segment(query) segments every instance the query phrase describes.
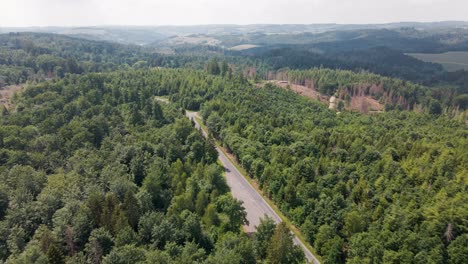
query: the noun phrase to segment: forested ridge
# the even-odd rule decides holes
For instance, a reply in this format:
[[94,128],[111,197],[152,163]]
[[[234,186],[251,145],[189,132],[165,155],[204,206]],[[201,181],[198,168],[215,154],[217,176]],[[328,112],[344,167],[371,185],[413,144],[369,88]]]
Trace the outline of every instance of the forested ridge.
[[243,52],[247,54],[262,60],[273,69],[277,70],[285,68],[296,69],[306,69],[323,66],[327,68],[352,70],[357,69],[363,69],[386,76],[395,77],[427,84],[433,82],[442,71],[442,66],[436,64],[424,62],[411,57],[404,54],[400,51],[391,49],[384,47],[379,47],[346,51],[334,51],[327,53],[320,53],[314,50],[313,47],[301,45],[294,46],[290,45],[262,48],[256,48]]
[[[279,49],[272,47],[249,50],[244,53],[224,50],[211,46],[179,47],[174,54],[159,54],[155,49],[148,47],[132,46],[74,38],[59,35],[38,33],[11,33],[9,34],[0,34],[0,88],[6,85],[21,84],[31,80],[36,82],[54,78],[61,78],[68,74],[78,74],[92,72],[107,72],[126,69],[142,69],[152,67],[203,69],[211,64],[206,62],[215,56],[219,63],[226,62],[233,75],[242,75],[247,78],[264,79],[268,80],[284,72],[302,70],[301,74],[314,67],[338,69],[333,75],[349,74],[345,69],[353,71],[352,80],[341,81],[327,78],[331,75],[320,78],[326,81],[325,94],[329,94],[343,86],[355,86],[355,79],[360,79],[358,85],[378,85],[383,82],[392,82],[398,85],[390,85],[393,91],[399,85],[412,91],[419,90],[414,88],[413,82],[430,88],[430,92],[424,90],[424,102],[418,102],[418,94],[409,95],[401,100],[397,96],[383,102],[392,108],[398,105],[404,109],[412,110],[415,104],[432,105],[437,113],[446,107],[466,109],[468,105],[466,71],[450,73],[444,72],[439,65],[419,61],[404,54],[400,51],[382,47],[358,50],[344,51],[321,54],[312,51],[306,46],[287,46]],[[362,70],[400,79],[390,79],[384,80],[376,75],[372,79],[375,83],[363,83]],[[425,98],[436,98],[436,102]],[[442,106],[437,106],[438,101]]]
[[60,35],[39,33],[10,33],[8,34],[0,34],[0,88],[6,85],[25,83],[27,81],[43,81],[47,79],[64,77],[67,73],[76,74],[95,72],[109,72],[121,69],[133,69],[156,67],[203,69],[208,56],[203,54],[187,54],[171,55],[156,53],[154,49],[132,45],[125,45],[107,42],[87,40]]
[[399,79],[386,77],[368,72],[363,72],[357,73],[350,71],[338,70],[334,70],[323,68],[315,68],[307,70],[289,70],[277,72],[276,74],[271,74],[269,78],[281,80],[285,80],[293,84],[297,84],[306,86],[328,96],[335,95],[339,98],[348,103],[351,97],[358,96],[368,96],[373,98],[380,102],[388,110],[394,109],[415,110],[422,109],[433,114],[439,114],[451,112],[453,110],[460,110],[462,111],[468,107],[464,99],[466,95],[458,95],[455,90],[447,89],[443,89],[437,90],[407,81]]
[[23,33],[0,34],[0,63],[2,71],[0,73],[0,86],[6,84],[23,83],[29,80],[40,80],[45,78],[62,77],[67,73],[78,73],[111,70],[117,69],[121,64],[126,63],[131,65],[138,61],[138,56],[141,56],[141,48],[134,46],[125,46],[117,44],[84,40],[52,34]]

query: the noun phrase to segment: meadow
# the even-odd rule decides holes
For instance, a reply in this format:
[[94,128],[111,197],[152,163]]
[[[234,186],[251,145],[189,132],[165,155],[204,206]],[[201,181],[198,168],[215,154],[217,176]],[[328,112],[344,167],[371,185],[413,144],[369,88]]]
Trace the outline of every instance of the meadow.
[[445,70],[449,71],[468,70],[468,52],[445,52],[447,53],[433,54],[427,54],[421,53],[407,54],[420,60],[427,62],[437,63],[442,65]]

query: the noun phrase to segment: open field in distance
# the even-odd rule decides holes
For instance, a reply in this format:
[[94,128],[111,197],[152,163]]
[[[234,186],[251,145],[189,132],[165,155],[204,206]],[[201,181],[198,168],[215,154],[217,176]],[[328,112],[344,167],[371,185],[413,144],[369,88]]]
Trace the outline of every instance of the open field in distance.
[[413,57],[421,60],[427,62],[439,63],[448,71],[455,71],[464,69],[468,71],[468,52],[449,52],[437,54],[431,54],[417,53],[407,54]]
[[258,45],[248,44],[241,44],[243,45],[238,45],[231,48],[231,50],[242,51],[240,50],[245,50],[253,48],[259,47]]

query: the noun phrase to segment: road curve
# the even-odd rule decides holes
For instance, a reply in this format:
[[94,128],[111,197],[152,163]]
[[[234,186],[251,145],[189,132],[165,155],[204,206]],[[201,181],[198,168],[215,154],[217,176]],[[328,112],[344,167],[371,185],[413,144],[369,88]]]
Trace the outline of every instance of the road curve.
[[[260,224],[260,219],[267,215],[273,219],[277,223],[283,221],[263,198],[251,185],[238,170],[231,161],[221,150],[219,147],[215,147],[219,155],[219,159],[225,168],[226,179],[227,183],[231,190],[232,196],[241,201],[242,201],[247,213],[247,220],[249,221],[249,225],[244,226],[244,230],[249,233],[256,231],[256,227]],[[320,264],[318,260],[295,235],[293,238],[294,243],[302,248],[309,263]],[[207,132],[202,129],[198,121],[195,117],[200,118],[197,112],[186,111],[186,115],[189,119],[193,120],[197,129],[201,129],[204,136],[207,137]]]

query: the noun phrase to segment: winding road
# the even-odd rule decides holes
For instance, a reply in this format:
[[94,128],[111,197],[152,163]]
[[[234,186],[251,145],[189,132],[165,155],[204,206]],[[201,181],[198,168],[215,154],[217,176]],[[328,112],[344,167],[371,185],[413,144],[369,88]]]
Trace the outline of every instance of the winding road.
[[[249,221],[249,225],[244,225],[244,230],[248,233],[255,232],[257,227],[260,223],[260,219],[267,215],[273,219],[277,223],[281,222],[282,220],[258,192],[251,185],[239,171],[230,160],[218,146],[215,147],[219,155],[219,159],[225,168],[226,172],[226,181],[231,190],[233,197],[243,202],[243,205],[247,213],[247,220]],[[309,263],[320,264],[318,260],[295,235],[293,238],[294,243],[302,248]],[[207,137],[207,131],[201,128],[197,118],[200,118],[197,112],[186,111],[186,115],[189,119],[193,120],[197,129],[201,129],[204,136]]]

